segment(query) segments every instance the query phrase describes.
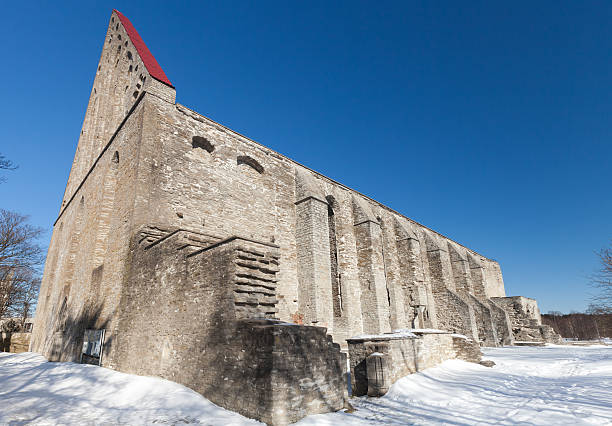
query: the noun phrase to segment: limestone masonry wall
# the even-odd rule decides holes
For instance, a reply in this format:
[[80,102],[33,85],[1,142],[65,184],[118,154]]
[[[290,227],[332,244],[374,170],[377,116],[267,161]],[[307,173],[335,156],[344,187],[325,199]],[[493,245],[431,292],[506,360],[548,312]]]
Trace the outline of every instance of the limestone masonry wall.
[[439,364],[445,360],[457,358],[472,362],[479,362],[482,357],[477,343],[470,339],[449,333],[433,332],[411,332],[398,330],[398,332],[385,335],[367,335],[354,337],[348,340],[352,391],[352,396],[381,396],[385,394],[393,383],[402,377]]
[[[186,384],[221,405],[273,423],[292,421],[308,413],[339,409],[344,402],[341,347],[347,349],[347,339],[363,333],[383,333],[405,328],[437,328],[465,335],[477,344],[495,346],[529,337],[554,338],[541,324],[535,301],[506,298],[499,264],[359,193],[265,147],[175,102],[176,92],[125,16],[112,12],[65,194],[53,231],[42,282],[31,348],[54,361],[79,361],[85,329],[106,330],[100,365],[134,373],[156,375]],[[443,348],[442,337],[420,339],[420,350],[433,360],[435,351],[427,342],[433,339]],[[288,377],[305,377],[298,391]]]
[[[183,384],[201,393],[216,404],[272,424],[282,424],[298,420],[305,415],[341,409],[345,404],[346,384],[343,372],[347,359],[323,328],[301,326],[275,321],[276,289],[279,254],[276,245],[233,237],[221,241],[214,236],[181,229],[166,231],[162,237],[152,236],[151,230],[145,229],[133,243],[132,265],[117,314],[118,322],[114,336],[118,337],[109,365],[122,371],[144,375],[157,375]],[[307,377],[296,387],[293,380],[300,377]],[[164,321],[150,321],[161,317]]]
[[534,341],[560,343],[562,338],[554,332],[550,326],[541,324],[541,315],[536,300],[520,296],[513,297],[493,297],[492,301],[503,308],[508,314],[510,325],[514,340],[524,342],[532,342]]

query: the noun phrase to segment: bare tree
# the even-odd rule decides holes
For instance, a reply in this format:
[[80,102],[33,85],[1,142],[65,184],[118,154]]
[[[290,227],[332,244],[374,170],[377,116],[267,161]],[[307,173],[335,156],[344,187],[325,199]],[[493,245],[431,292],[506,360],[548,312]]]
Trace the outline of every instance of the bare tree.
[[22,330],[25,330],[25,326],[26,320],[34,314],[34,309],[36,305],[40,288],[41,281],[40,276],[36,274],[23,286],[18,296],[16,305],[14,306],[15,314],[14,316],[18,316],[20,319],[20,325]]
[[[7,159],[4,155],[0,154],[0,170],[15,170],[17,167],[11,160]],[[5,178],[0,176],[0,183],[4,182]]]
[[28,217],[6,210],[0,209],[0,316],[13,315],[21,317],[25,314],[29,315],[35,303],[37,293],[40,283],[38,269],[42,262],[42,251],[37,241],[43,232],[41,228],[35,227],[27,223]]
[[8,317],[19,318],[19,323],[23,327],[27,318],[31,315],[37,299],[38,291],[40,287],[40,279],[36,271],[31,268],[0,268],[0,317]]
[[612,314],[612,244],[611,242],[610,247],[602,249],[597,253],[600,259],[601,266],[597,273],[592,276],[591,281],[591,286],[599,292],[592,298],[592,304],[588,307],[592,310],[601,313]]
[[35,267],[42,263],[41,249],[36,240],[42,235],[43,230],[39,227],[35,227],[27,223],[28,217],[0,208],[0,268]]

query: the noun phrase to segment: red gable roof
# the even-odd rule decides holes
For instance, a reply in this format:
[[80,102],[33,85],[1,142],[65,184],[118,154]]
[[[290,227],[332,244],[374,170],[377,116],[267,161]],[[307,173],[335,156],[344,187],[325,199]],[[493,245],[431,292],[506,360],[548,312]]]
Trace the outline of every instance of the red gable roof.
[[144,42],[128,18],[115,9],[114,10],[130,38],[149,73],[153,78],[173,88],[174,88],[163,70],[149,50]]

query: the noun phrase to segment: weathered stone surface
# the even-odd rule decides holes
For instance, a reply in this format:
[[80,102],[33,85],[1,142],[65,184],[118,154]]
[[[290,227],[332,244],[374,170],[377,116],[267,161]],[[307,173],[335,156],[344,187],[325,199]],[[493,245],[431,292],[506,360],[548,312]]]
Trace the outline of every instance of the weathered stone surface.
[[[157,375],[189,386],[219,405],[272,424],[283,424],[297,420],[305,415],[342,409],[347,387],[343,371],[347,358],[327,336],[325,328],[290,324],[275,320],[277,299],[275,287],[279,248],[273,244],[233,237],[217,242],[192,253],[181,251],[181,238],[174,237],[143,248],[134,241],[133,262],[117,314],[121,336],[115,344],[112,366],[120,370],[145,375]],[[163,322],[150,321],[155,316],[165,318]]]
[[493,297],[492,302],[502,307],[507,313],[509,317],[513,339],[518,342],[538,342],[561,343],[562,339],[550,326],[542,324],[540,312],[536,300],[520,296],[512,297]]
[[[325,328],[335,343],[346,347],[349,336],[412,327],[438,328],[466,335],[475,342],[493,346],[525,338],[555,338],[536,318],[506,302],[500,265],[369,198],[299,164],[175,102],[175,88],[152,74],[114,11],[107,32],[71,172],[50,243],[38,304],[31,348],[54,361],[78,361],[85,329],[106,329],[101,365],[121,370],[166,377],[189,386],[230,408],[279,423],[277,410],[283,403],[287,420],[309,413],[339,408],[338,349],[332,344],[323,344]],[[295,380],[275,387],[266,383],[270,395],[285,394],[283,386],[296,386],[305,392],[271,407],[263,402],[239,402],[240,374],[250,378],[244,359],[230,354],[248,340],[249,329],[262,347],[245,350],[244,357],[264,363],[281,353],[301,365],[283,367]],[[250,323],[275,319],[321,329],[280,327]],[[443,338],[427,337],[422,350],[441,351],[433,347]],[[221,384],[217,372],[231,369],[235,378]],[[321,400],[310,399],[311,385],[321,387]],[[319,378],[324,376],[337,385],[326,389]],[[283,347],[293,340],[301,342],[295,348]],[[263,369],[268,381],[276,371]],[[307,339],[316,350],[308,352]]]
[[393,333],[357,336],[348,340],[351,374],[352,396],[359,396],[366,395],[373,396],[383,396],[391,385],[400,378],[436,365],[448,359],[458,358],[471,362],[481,362],[481,353],[478,343],[464,337],[441,331],[417,331],[399,330]]

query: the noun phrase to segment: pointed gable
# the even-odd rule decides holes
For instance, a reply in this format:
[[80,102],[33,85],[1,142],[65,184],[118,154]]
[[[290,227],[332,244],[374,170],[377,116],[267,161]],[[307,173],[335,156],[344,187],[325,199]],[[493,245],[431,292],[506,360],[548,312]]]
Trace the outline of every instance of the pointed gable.
[[173,88],[174,87],[159,64],[146,45],[129,19],[116,9],[114,11],[119,19],[125,30],[151,77]]

